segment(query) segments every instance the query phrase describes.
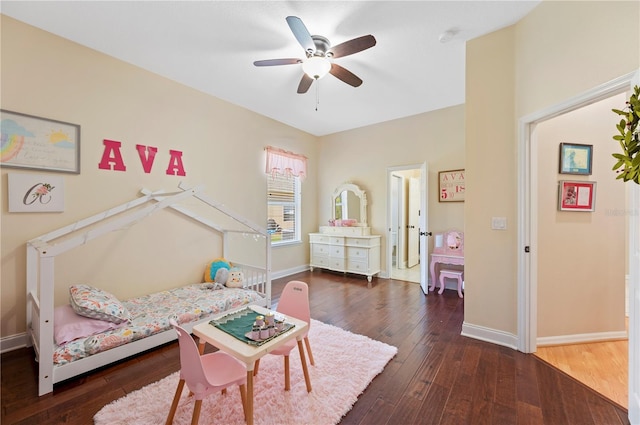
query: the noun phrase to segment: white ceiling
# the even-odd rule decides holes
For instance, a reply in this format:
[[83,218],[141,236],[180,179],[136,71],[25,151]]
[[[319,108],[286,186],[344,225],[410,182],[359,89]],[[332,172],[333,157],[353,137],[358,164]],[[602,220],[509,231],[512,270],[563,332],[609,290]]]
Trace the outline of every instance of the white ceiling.
[[[451,1],[93,1],[12,1],[2,0],[1,13],[248,109],[317,136],[328,134],[465,103],[465,41],[513,24],[533,9],[541,1]],[[304,52],[284,20],[289,14],[300,17],[310,33],[326,36],[333,45],[371,33],[378,43],[371,49],[333,60],[365,81],[355,89],[330,75],[314,83],[305,95],[295,93],[302,74],[301,64],[256,68],[252,61],[279,58],[304,57]],[[441,43],[438,36],[449,29],[456,33],[449,42]],[[319,104],[316,112],[316,85],[319,89]]]

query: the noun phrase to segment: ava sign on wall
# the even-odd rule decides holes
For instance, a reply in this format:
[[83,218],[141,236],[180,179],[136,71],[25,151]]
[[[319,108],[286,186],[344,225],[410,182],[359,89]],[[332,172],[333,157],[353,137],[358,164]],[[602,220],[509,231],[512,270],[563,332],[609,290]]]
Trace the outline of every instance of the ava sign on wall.
[[[126,171],[126,166],[123,160],[121,152],[121,147],[122,143],[118,141],[103,139],[104,149],[101,161],[98,165],[99,169],[119,171]],[[136,149],[138,153],[142,167],[145,173],[150,174],[158,149],[156,147],[141,145],[136,145]],[[173,150],[169,150],[170,157],[166,171],[166,175],[186,176],[182,159],[182,151]]]

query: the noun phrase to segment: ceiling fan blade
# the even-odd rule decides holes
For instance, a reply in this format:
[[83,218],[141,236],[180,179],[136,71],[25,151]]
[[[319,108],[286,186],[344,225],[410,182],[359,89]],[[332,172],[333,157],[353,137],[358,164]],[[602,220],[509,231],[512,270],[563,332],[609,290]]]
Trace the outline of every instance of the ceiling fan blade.
[[309,32],[304,24],[301,19],[295,16],[288,16],[286,20],[289,26],[295,37],[298,41],[305,51],[311,54],[315,53],[316,49],[315,44]]
[[298,87],[297,92],[299,94],[303,94],[307,92],[314,80],[314,79],[310,77],[305,73],[302,77]]
[[354,74],[346,69],[332,62],[330,72],[334,76],[344,82],[354,87],[359,87],[363,81],[358,77]]
[[335,46],[329,49],[328,54],[335,58],[347,56],[367,49],[372,47],[376,45],[376,39],[371,35],[365,35],[342,43]]
[[282,59],[274,59],[254,61],[254,65],[259,67],[262,66],[272,66],[285,65],[302,63],[302,60],[297,58],[284,58]]

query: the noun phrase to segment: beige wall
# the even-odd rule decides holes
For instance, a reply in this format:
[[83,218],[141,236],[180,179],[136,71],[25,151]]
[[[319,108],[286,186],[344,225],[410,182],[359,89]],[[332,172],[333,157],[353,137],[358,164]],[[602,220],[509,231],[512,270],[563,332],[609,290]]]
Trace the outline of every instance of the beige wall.
[[318,190],[319,223],[324,226],[331,217],[331,195],[339,184],[349,181],[357,184],[368,193],[368,220],[372,233],[382,235],[381,265],[383,273],[387,274],[386,266],[387,224],[388,167],[416,165],[426,162],[429,170],[428,193],[429,226],[431,231],[437,231],[450,227],[463,228],[464,203],[438,203],[438,171],[464,168],[464,105],[453,107],[326,136],[321,139],[319,151]]
[[[208,194],[261,223],[265,215],[265,177],[262,172],[264,145],[276,145],[309,156],[309,177],[303,185],[303,234],[314,231],[330,218],[329,198],[336,185],[351,180],[369,193],[369,221],[375,234],[386,234],[387,167],[425,162],[429,164],[429,217],[434,231],[444,223],[465,229],[466,277],[465,322],[511,334],[516,334],[517,212],[517,118],[555,104],[639,68],[638,2],[544,2],[518,24],[467,43],[466,104],[320,138],[314,137],[2,16],[2,108],[82,124],[82,175],[65,175],[67,210],[61,214],[7,214],[6,195],[2,195],[2,337],[24,332],[25,276],[24,241],[136,196],[141,187],[172,189],[181,179],[164,175],[156,168],[147,176],[136,165],[135,143],[157,146],[161,153],[173,148],[184,151],[189,184],[205,183]],[[173,283],[173,274],[185,272],[185,279],[199,278],[201,263],[215,254],[217,244],[196,237],[175,241],[188,226],[159,218],[160,224],[134,230],[135,250],[125,243],[120,233],[95,251],[82,249],[83,260],[60,272],[65,285],[77,280],[100,280],[116,286],[115,292],[144,292]],[[466,202],[462,204],[437,204],[437,171],[466,168]],[[97,170],[105,137],[123,141],[127,173]],[[274,250],[273,271],[285,271],[308,264],[308,243]],[[507,231],[489,230],[492,216],[507,217]],[[185,255],[168,262],[166,253],[177,253],[166,240],[185,251]],[[230,173],[242,179],[241,191],[228,181]],[[110,258],[116,246],[129,262]],[[6,169],[2,169],[1,191],[6,192]]]
[[[437,205],[437,170],[464,168],[463,105],[320,139],[29,26],[2,15],[2,108],[82,125],[81,175],[64,174],[66,207],[64,213],[30,214],[7,213],[7,173],[33,173],[25,170],[2,169],[2,207],[1,336],[8,337],[25,331],[25,241],[136,197],[140,188],[174,190],[181,181],[191,185],[205,184],[207,195],[260,224],[266,215],[266,178],[263,171],[265,145],[274,145],[309,156],[308,177],[303,184],[302,244],[274,249],[272,270],[282,275],[308,267],[309,247],[305,236],[330,218],[329,200],[335,186],[351,179],[368,191],[370,206],[369,220],[376,233],[383,233],[386,226],[386,167],[427,161],[430,165],[431,221],[436,227],[439,217],[462,228],[463,204]],[[83,282],[107,289],[119,297],[126,298],[179,284],[200,281],[205,262],[220,255],[219,240],[192,223],[164,211],[124,231],[107,235],[56,259],[56,306],[66,302],[68,285]],[[100,170],[97,165],[103,153],[102,139],[121,140],[126,172]],[[187,177],[183,178],[164,175],[169,149],[182,150]],[[159,147],[152,173],[144,174],[135,150],[136,143]]]
[[[467,44],[466,115],[466,165],[465,236],[465,322],[509,333],[516,334],[516,242],[517,234],[516,175],[516,118],[513,107],[515,74],[514,69],[515,44],[513,27],[471,41]],[[505,217],[507,221],[507,230],[491,230],[491,217]]]
[[[611,154],[618,144],[611,138],[619,117],[610,110],[623,107],[627,94],[621,94],[541,123],[535,127],[534,145],[538,159],[538,207],[536,212],[538,227],[538,337],[544,337],[625,331],[625,327],[626,221],[625,185],[616,180],[611,169],[615,161]],[[596,181],[595,212],[558,211],[558,180]],[[594,145],[591,176],[558,174],[559,142]]]
[[[81,125],[81,175],[64,174],[65,213],[7,213],[7,173],[36,173],[32,171],[1,168],[2,209],[1,332],[3,337],[25,331],[25,241],[136,197],[140,188],[176,190],[181,180],[190,185],[205,184],[205,194],[258,223],[266,223],[266,177],[264,173],[264,146],[272,145],[303,154],[309,157],[309,176],[303,184],[303,234],[316,230],[317,138],[269,119],[6,17],[2,16],[1,108]],[[56,305],[66,302],[68,284],[87,283],[108,289],[121,298],[201,280],[205,262],[220,255],[221,245],[200,228],[166,211],[132,227],[73,250],[57,261],[56,278],[59,283],[56,292]],[[302,267],[309,262],[306,244],[273,250],[273,271]],[[103,138],[123,142],[122,154],[127,170],[122,172],[97,169],[103,150]],[[156,161],[150,175],[143,172],[135,148],[136,143],[158,147]],[[187,177],[165,175],[169,149],[182,150]]]
[[[466,130],[467,199],[465,205],[465,275],[466,279],[465,322],[514,335],[517,331],[517,254],[522,247],[517,246],[517,118],[554,105],[622,75],[640,68],[638,20],[640,13],[638,2],[565,2],[545,1],[514,26],[471,41],[467,45]],[[508,217],[508,229],[504,231],[490,231],[490,219],[493,215]]]

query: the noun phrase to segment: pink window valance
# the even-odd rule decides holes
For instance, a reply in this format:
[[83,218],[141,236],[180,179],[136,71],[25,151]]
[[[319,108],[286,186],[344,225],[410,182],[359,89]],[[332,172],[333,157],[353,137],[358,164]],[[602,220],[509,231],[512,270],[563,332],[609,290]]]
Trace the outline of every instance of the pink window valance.
[[297,154],[281,149],[268,146],[266,149],[267,154],[266,163],[266,173],[269,174],[274,175],[278,174],[286,176],[295,176],[303,180],[307,177],[307,158],[303,155]]

